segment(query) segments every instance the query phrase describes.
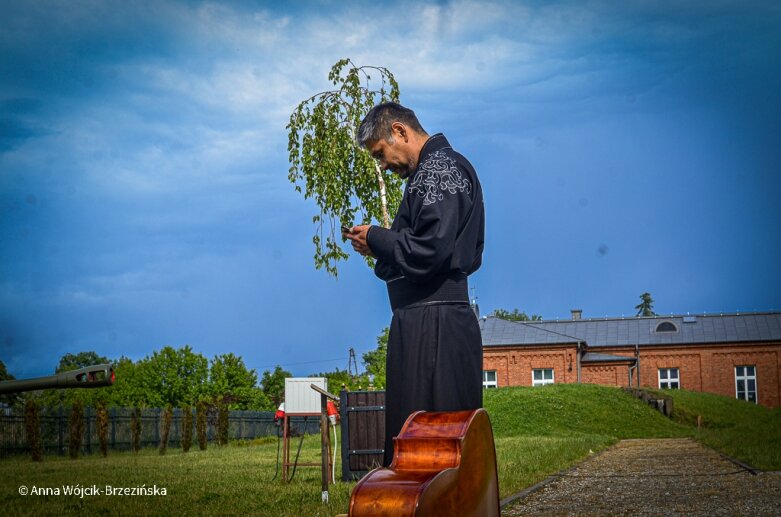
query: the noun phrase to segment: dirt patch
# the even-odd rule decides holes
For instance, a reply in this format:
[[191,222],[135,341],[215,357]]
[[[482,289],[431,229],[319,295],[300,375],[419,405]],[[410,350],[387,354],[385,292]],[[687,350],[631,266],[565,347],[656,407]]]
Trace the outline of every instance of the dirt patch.
[[722,456],[715,451],[689,439],[648,439],[644,440],[625,440],[556,477],[532,492],[507,505],[501,512],[504,517],[527,515],[692,515],[781,515],[781,472],[760,472],[756,474]]

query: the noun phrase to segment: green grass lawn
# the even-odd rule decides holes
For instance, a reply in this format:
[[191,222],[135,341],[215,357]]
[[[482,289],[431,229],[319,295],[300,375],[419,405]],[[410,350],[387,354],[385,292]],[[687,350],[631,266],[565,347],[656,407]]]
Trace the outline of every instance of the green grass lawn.
[[[0,460],[0,506],[6,515],[57,515],[61,514],[122,515],[228,515],[333,516],[346,510],[353,483],[337,483],[330,488],[329,504],[321,504],[320,468],[298,468],[290,485],[281,483],[281,474],[274,480],[277,444],[275,439],[256,440],[252,445],[219,447],[210,445],[207,451],[192,450],[186,454],[176,449],[169,449],[167,455],[161,457],[155,449],[146,449],[136,454],[130,452],[110,453],[108,458],[92,455],[75,460],[59,457],[46,457],[44,462],[35,464],[25,458]],[[95,484],[103,490],[107,484],[116,487],[166,487],[167,496],[50,496],[18,495],[19,486],[55,487],[78,484],[83,487]],[[300,462],[319,462],[320,437],[306,436]]]
[[[207,451],[192,450],[185,454],[173,448],[163,457],[152,448],[138,453],[111,453],[107,459],[94,455],[75,460],[49,456],[40,464],[23,457],[0,460],[0,507],[9,515],[111,514],[134,515],[212,514],[231,515],[333,516],[346,511],[353,483],[332,484],[329,504],[321,503],[319,468],[300,468],[289,486],[274,477],[277,446],[275,437],[247,443],[234,443],[224,448],[211,445]],[[690,436],[758,468],[781,469],[781,412],[714,395],[679,391],[664,392],[675,398],[675,418],[670,420],[619,389],[587,385],[554,385],[538,388],[507,388],[485,391],[485,406],[491,418],[496,440],[501,497],[511,495],[625,438]],[[19,485],[54,488],[70,484],[85,487],[151,487],[166,488],[167,496],[92,496],[18,495]],[[313,462],[319,461],[319,436],[306,437],[300,461]],[[702,416],[703,428],[696,429],[697,414]]]

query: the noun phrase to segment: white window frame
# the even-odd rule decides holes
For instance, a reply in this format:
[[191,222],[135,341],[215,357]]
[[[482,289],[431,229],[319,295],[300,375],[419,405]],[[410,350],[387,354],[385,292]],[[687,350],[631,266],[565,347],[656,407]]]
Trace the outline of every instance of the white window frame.
[[[680,389],[681,384],[680,379],[680,369],[676,367],[677,368],[658,368],[658,385],[659,389]],[[677,386],[671,386],[672,383],[677,383]],[[665,373],[665,378],[662,377],[663,370]],[[676,374],[673,377],[673,371]]]
[[[553,368],[536,368],[532,370],[532,386],[541,386],[555,383],[555,373]],[[535,379],[535,372],[542,372],[542,379]],[[550,372],[550,378],[546,378],[546,372]]]
[[[758,399],[758,387],[756,377],[756,365],[740,365],[735,367],[735,377],[736,399],[745,400],[756,404]],[[753,396],[753,401],[751,397],[752,390],[747,389],[749,381],[753,381],[754,385]],[[743,391],[739,387],[739,381],[743,381]],[[742,375],[739,375],[739,369],[742,369]],[[749,375],[749,368],[751,372]]]
[[[497,370],[483,370],[483,388],[487,389],[492,388],[498,388],[497,377]],[[493,374],[493,380],[488,380],[489,374]]]

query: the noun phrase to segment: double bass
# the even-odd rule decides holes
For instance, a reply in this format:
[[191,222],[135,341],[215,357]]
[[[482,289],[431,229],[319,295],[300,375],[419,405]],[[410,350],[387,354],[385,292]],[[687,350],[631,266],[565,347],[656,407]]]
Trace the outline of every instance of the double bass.
[[417,411],[409,416],[398,436],[394,438],[394,455],[390,467],[374,469],[354,487],[349,504],[349,517],[461,517],[500,517],[499,498],[494,442],[489,418],[484,408],[466,411],[446,412]]

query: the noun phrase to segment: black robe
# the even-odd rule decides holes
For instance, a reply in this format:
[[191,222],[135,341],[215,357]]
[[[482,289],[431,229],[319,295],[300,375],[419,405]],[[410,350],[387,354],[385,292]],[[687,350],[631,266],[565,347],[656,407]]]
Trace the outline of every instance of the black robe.
[[448,411],[475,409],[482,406],[482,343],[477,319],[469,304],[467,277],[481,266],[484,241],[484,207],[481,187],[473,167],[463,156],[454,151],[445,137],[439,133],[429,138],[421,151],[417,168],[408,178],[400,208],[390,229],[372,226],[368,234],[368,245],[377,258],[375,274],[387,283],[393,315],[390,329],[386,367],[386,424],[385,465],[389,465],[393,452],[392,438],[398,434],[406,418],[415,410]]

